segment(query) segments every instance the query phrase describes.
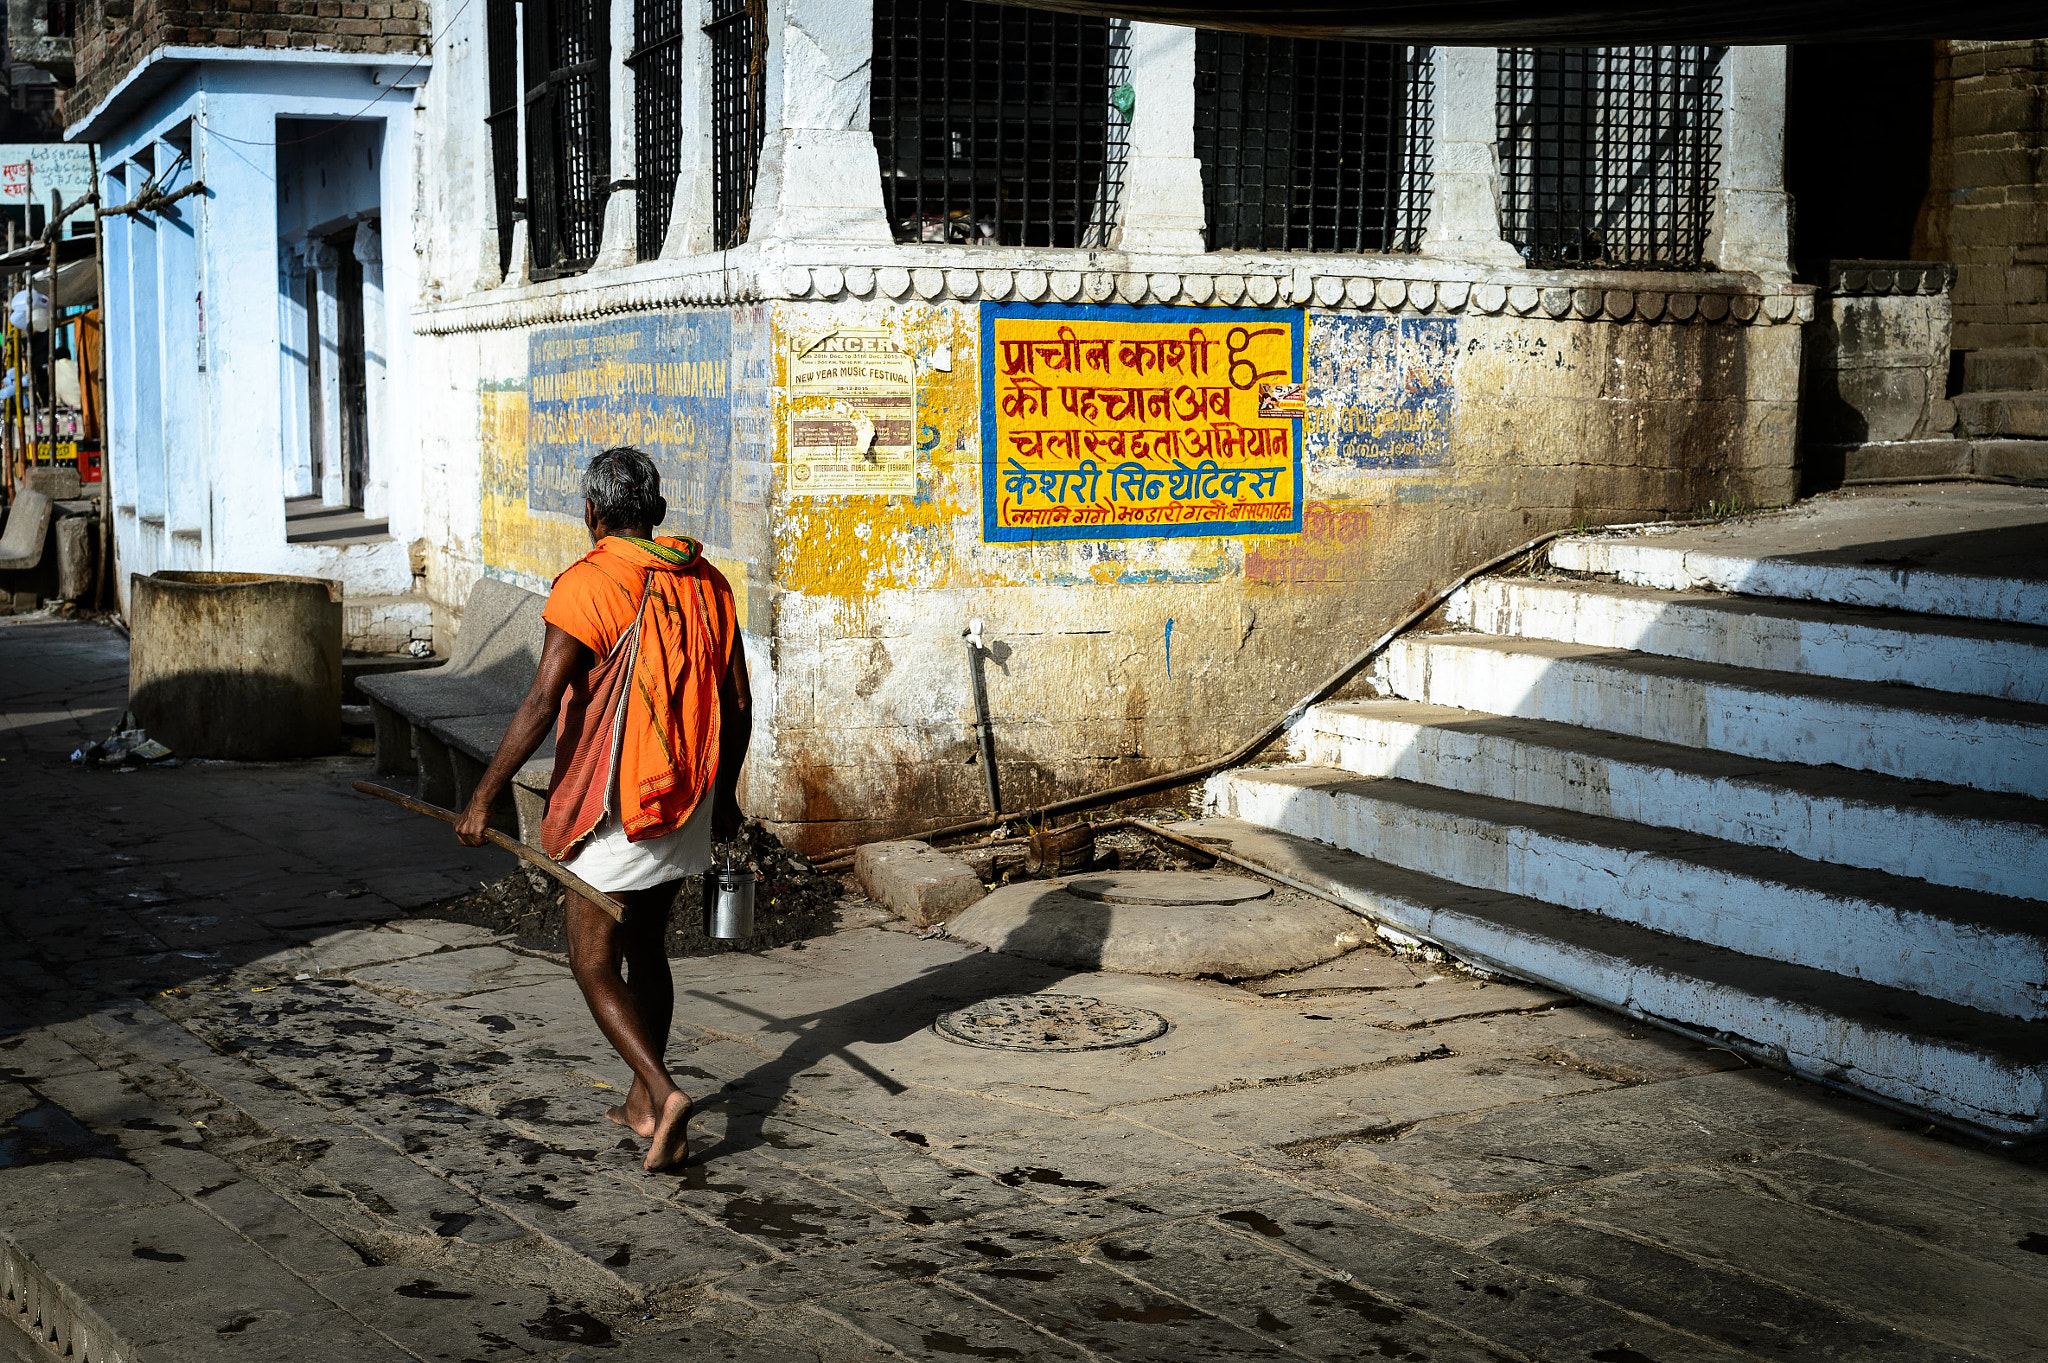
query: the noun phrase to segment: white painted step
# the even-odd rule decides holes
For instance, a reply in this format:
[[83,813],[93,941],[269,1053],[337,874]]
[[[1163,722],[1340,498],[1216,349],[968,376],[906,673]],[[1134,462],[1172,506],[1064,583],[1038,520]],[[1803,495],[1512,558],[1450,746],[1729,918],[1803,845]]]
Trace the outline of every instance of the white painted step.
[[2022,1019],[2048,1018],[2048,911],[2038,902],[1949,888],[1686,833],[1314,766],[1237,770],[1211,779],[1209,793],[1215,811],[1471,887],[1522,895],[1759,957],[1798,964]]
[[1224,840],[1230,852],[1320,891],[1403,933],[1434,942],[1464,960],[1560,990],[1644,1020],[1718,1038],[1733,1049],[1798,1074],[2013,1138],[2048,1134],[2048,1028],[1796,965],[1764,960],[1519,896],[1470,889],[1239,819],[1207,818],[1178,826],[1193,835]]
[[1843,769],[1773,762],[1541,721],[1498,716],[1404,700],[1335,701],[1311,708],[1291,734],[1292,753],[1302,761],[1370,776],[1390,777],[1508,800],[1693,832],[1738,843],[1776,848],[1807,858],[2003,895],[2048,899],[2048,803]]
[[1688,537],[1672,536],[1668,544],[1655,537],[1575,537],[1554,541],[1547,556],[1551,565],[1564,571],[1612,575],[1627,584],[1669,590],[1711,589],[1724,592],[2048,626],[2048,581],[2041,578],[1997,577],[1916,568],[1890,560],[1910,558],[1894,544],[1874,544],[1867,562],[1845,562],[1840,555],[1793,556],[1745,553],[1733,547],[1701,548]]
[[1768,670],[1909,686],[2048,705],[2048,628],[1696,592],[1678,592],[1595,581],[1490,576],[1476,580],[1446,603],[1449,621],[1488,634],[1542,639]]
[[1547,641],[1476,635],[1428,635],[1398,639],[1374,665],[1372,677],[1380,690],[1402,698],[1492,714],[1531,718],[1775,761],[1846,767],[1982,790],[2048,797],[2048,709],[2011,702],[1718,665]]
[[1472,888],[1518,894],[1762,958],[1797,964],[2013,1017],[2048,1018],[2048,910],[2037,901],[1951,888],[1696,835],[1438,788],[1305,766],[1249,767],[1209,779],[1210,809]]

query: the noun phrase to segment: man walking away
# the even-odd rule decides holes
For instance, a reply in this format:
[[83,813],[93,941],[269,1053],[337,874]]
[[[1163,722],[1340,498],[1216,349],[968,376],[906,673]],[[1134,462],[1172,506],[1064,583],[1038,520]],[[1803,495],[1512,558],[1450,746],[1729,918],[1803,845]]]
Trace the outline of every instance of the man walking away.
[[663,942],[678,880],[709,869],[712,839],[729,840],[740,828],[736,783],[750,741],[751,697],[731,589],[695,540],[653,535],[667,510],[652,459],[631,447],[614,447],[594,457],[584,475],[585,517],[595,548],[557,577],[545,608],[546,635],[537,675],[456,827],[464,845],[480,846],[492,805],[558,720],[556,759],[542,838],[543,850],[626,907],[622,923],[574,892],[567,893],[566,929],[573,974],[600,1029],[635,1075],[626,1103],[606,1115],[650,1141],[642,1166],[652,1173],[684,1162],[691,1103],[664,1067],[674,990]]

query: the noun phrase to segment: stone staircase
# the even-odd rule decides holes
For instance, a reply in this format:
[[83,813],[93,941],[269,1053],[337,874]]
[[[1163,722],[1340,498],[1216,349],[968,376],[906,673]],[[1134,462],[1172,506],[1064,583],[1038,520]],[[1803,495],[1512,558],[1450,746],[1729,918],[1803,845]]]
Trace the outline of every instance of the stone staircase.
[[1372,697],[1313,706],[1291,734],[1291,764],[1237,769],[1212,778],[1198,837],[1227,840],[1233,854],[1343,901],[1399,936],[1430,940],[1463,959],[1721,1043],[1761,1061],[2006,1139],[2048,1134],[2048,493],[1954,487],[1854,499],[1707,531],[1557,540],[1534,575],[1478,579],[1446,606],[1447,630],[1397,639],[1375,666]]
[[1960,433],[1971,441],[1971,470],[2036,481],[2048,477],[2048,349],[2014,347],[1981,349],[1964,352],[1962,390],[1953,397]]

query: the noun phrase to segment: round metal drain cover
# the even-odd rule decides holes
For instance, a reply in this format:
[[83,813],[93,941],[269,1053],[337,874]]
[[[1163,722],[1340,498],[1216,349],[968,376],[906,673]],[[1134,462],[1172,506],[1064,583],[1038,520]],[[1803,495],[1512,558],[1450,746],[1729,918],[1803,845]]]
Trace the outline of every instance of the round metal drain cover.
[[1142,1043],[1164,1034],[1169,1024],[1165,1018],[1148,1010],[1104,1002],[1089,997],[1057,994],[1035,994],[987,999],[937,1018],[933,1028],[946,1039],[982,1048],[1036,1052],[1074,1052],[1117,1048]]

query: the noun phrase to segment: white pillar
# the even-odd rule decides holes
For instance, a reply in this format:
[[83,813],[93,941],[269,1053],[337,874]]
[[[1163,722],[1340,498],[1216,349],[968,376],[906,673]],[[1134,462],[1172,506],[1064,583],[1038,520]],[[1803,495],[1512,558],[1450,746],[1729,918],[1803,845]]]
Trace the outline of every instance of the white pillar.
[[387,440],[384,428],[388,344],[381,235],[376,223],[366,220],[358,223],[352,251],[361,268],[362,292],[361,307],[364,353],[365,404],[364,429],[364,513],[374,519],[386,511],[389,477],[388,456],[394,442]]
[[767,67],[767,128],[753,203],[750,239],[778,238],[849,244],[890,242],[892,238],[881,193],[879,165],[869,123],[873,25],[872,0],[778,0],[766,7],[770,25]]
[[1502,183],[1497,150],[1498,49],[1489,47],[1438,47],[1435,52],[1430,205],[1421,253],[1483,266],[1521,267],[1521,257],[1502,236]]
[[1133,22],[1130,32],[1130,80],[1135,94],[1119,230],[1112,244],[1130,253],[1201,254],[1205,249],[1205,214],[1200,165],[1194,154],[1195,32],[1192,28]]
[[1739,46],[1728,48],[1723,58],[1720,87],[1720,150],[1718,182],[1707,250],[1708,258],[1721,270],[1753,272],[1773,283],[1789,282],[1790,206],[1784,183],[1785,102],[1787,91],[1788,49],[1781,46]]
[[308,271],[303,242],[284,246],[280,270],[280,405],[282,468],[286,497],[305,497],[318,492],[311,467],[308,346],[313,339],[305,306]]
[[314,242],[309,250],[309,266],[316,274],[317,314],[309,338],[309,348],[317,346],[320,371],[320,409],[321,495],[325,505],[340,506],[348,502],[346,455],[342,434],[341,359],[338,342],[339,296],[339,256],[336,248],[325,242]]
[[609,0],[610,48],[611,176],[599,251],[593,269],[619,268],[637,261],[637,187],[630,187],[635,177],[636,154],[635,144],[634,72],[624,61],[634,47],[635,0]]

